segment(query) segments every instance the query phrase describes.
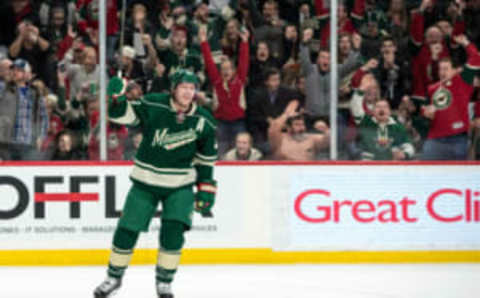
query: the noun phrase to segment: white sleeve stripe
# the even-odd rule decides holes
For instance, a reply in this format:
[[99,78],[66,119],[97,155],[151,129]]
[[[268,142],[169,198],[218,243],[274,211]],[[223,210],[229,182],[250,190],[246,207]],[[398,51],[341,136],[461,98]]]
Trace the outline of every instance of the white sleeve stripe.
[[218,127],[212,123],[208,118],[198,115],[192,115],[193,117],[197,117],[201,119],[205,119],[205,122],[209,124],[213,129],[215,129]]
[[206,118],[202,118],[205,119],[206,123],[207,123],[214,129],[216,129],[217,128],[215,124],[214,124],[209,120]]
[[198,165],[214,167],[215,163],[214,161],[206,161],[196,158],[194,158],[192,164],[194,165]]
[[110,117],[110,121],[120,124],[137,124],[139,120],[137,117],[137,116],[130,103],[128,102],[127,101],[127,106],[124,115],[119,117],[114,118]]
[[218,156],[217,155],[213,155],[209,156],[203,155],[197,152],[197,153],[194,155],[200,159],[208,161],[214,161],[218,159]]

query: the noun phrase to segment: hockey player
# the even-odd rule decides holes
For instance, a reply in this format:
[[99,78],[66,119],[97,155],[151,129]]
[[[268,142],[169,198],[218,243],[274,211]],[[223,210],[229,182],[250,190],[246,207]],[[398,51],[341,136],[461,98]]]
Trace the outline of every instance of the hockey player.
[[[94,290],[94,298],[111,297],[114,292],[120,288],[123,275],[128,265],[140,231],[146,231],[159,203],[163,204],[159,239],[160,244],[156,269],[156,289],[159,298],[173,298],[170,285],[177,270],[184,241],[184,232],[190,230],[194,208],[203,215],[210,213],[214,200],[217,182],[213,178],[213,164],[217,157],[215,134],[216,124],[210,112],[198,106],[193,100],[198,82],[197,78],[191,71],[179,70],[171,76],[172,86],[172,93],[150,94],[135,99],[130,93],[122,94],[126,86],[120,78],[113,78],[108,85],[110,121],[120,124],[140,126],[143,134],[143,139],[134,160],[134,166],[130,177],[133,183],[128,195],[113,238],[113,244],[108,267],[108,278]],[[197,193],[193,192],[193,184],[197,184]]]

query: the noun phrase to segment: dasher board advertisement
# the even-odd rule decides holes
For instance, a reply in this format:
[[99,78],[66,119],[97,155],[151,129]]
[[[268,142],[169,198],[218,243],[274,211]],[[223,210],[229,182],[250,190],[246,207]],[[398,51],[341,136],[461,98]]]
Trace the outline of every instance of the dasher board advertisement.
[[285,219],[273,219],[277,223],[282,223],[284,236],[274,238],[274,248],[282,250],[458,250],[479,250],[480,243],[480,171],[478,166],[465,167],[455,166],[367,166],[320,166],[316,167],[300,167],[279,169],[273,180],[284,188],[286,203],[273,214]]
[[[0,250],[45,249],[106,249],[110,248],[114,230],[131,184],[129,177],[132,165],[106,165],[89,163],[85,165],[54,165],[32,166],[25,165],[0,167],[0,191],[1,195],[0,214]],[[221,180],[217,196],[225,199],[219,199],[213,209],[214,218],[203,218],[197,214],[194,215],[194,224],[187,236],[187,247],[199,248],[210,247],[228,248],[255,245],[247,240],[251,237],[255,240],[255,231],[247,231],[244,226],[243,195],[244,184],[242,177],[234,168],[224,167],[217,169],[219,176],[236,178]],[[160,211],[150,224],[148,233],[141,235],[138,248],[158,248],[158,233],[160,225]]]

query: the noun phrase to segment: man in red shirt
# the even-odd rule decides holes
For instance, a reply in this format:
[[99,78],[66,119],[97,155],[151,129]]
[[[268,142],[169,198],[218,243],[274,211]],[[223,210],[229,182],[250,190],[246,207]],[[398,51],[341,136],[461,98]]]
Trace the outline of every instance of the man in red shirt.
[[[348,15],[347,9],[345,5],[339,2],[337,11],[338,17],[338,34],[344,34],[346,33],[352,35],[357,32],[356,28],[355,28],[354,24]],[[329,12],[325,15],[318,16],[321,22],[320,27],[321,25],[320,40],[320,46],[323,48],[328,48],[330,39],[330,26],[329,17]],[[355,13],[358,9],[356,5],[353,11]]]
[[452,28],[450,32],[443,30],[443,25],[446,21],[439,21],[425,30],[428,19],[426,19],[426,14],[433,13],[436,2],[431,0],[423,0],[418,9],[413,10],[411,14],[410,33],[413,56],[412,66],[413,82],[413,93],[412,98],[419,103],[423,104],[426,99],[428,86],[439,81],[439,61],[447,57],[451,57],[451,49],[458,47],[453,37],[462,34],[465,30],[465,25],[463,21],[457,19],[454,23],[449,24]]
[[[468,138],[468,134],[470,122],[468,108],[474,89],[473,84],[475,75],[480,69],[480,54],[475,46],[462,34],[454,38],[456,42],[464,47],[468,56],[468,61],[460,72],[455,69],[450,58],[445,58],[439,61],[439,73],[440,81],[429,86],[428,93],[431,103],[422,107],[421,114],[425,117],[431,120],[428,136],[423,148],[423,160],[464,160],[467,158]],[[476,116],[480,118],[479,105],[477,101],[476,106]]]
[[246,104],[244,88],[246,83],[249,66],[249,44],[248,46],[249,33],[245,30],[240,33],[241,39],[238,62],[238,67],[236,70],[232,61],[229,58],[221,62],[219,71],[212,57],[210,47],[207,40],[207,35],[206,28],[201,27],[199,31],[199,37],[201,48],[206,70],[210,81],[213,87],[213,113],[218,122],[217,132],[218,150],[219,157],[224,154],[234,142],[235,137],[238,133],[246,131],[245,118],[245,114]]

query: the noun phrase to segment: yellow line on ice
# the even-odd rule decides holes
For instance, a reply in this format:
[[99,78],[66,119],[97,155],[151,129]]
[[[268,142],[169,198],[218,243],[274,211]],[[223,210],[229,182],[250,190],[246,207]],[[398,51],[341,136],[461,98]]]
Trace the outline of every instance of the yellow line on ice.
[[[345,264],[368,263],[470,263],[480,263],[480,251],[364,251],[332,252],[281,252],[263,248],[254,248],[250,249],[185,249],[182,256],[181,263],[186,265],[191,264],[291,264],[300,263],[323,264]],[[110,251],[106,249],[102,250],[0,250],[0,266],[61,266],[84,265],[103,265],[107,264]],[[152,264],[156,263],[157,250],[153,249],[136,249],[131,264]]]

